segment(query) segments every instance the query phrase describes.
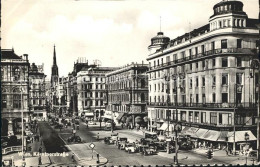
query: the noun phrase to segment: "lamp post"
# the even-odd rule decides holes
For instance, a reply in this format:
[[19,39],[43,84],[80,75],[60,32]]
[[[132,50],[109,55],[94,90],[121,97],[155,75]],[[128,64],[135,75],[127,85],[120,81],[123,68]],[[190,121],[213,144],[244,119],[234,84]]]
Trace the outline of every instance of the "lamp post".
[[[246,131],[245,136],[245,138],[246,144],[249,139],[249,135]],[[246,156],[246,166],[247,164],[247,154]]]

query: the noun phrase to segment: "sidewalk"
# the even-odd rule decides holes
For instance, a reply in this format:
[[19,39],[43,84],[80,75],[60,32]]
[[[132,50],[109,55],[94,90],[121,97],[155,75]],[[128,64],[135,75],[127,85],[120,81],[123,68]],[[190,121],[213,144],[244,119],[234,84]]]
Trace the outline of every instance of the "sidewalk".
[[[46,150],[44,145],[45,144],[40,141],[42,141],[40,137],[39,141],[37,141],[33,140],[33,142],[28,144],[26,148],[31,147],[31,150],[29,151],[24,152],[25,161],[26,166],[38,166],[39,160],[39,156],[35,155],[39,152],[39,148],[42,147],[42,151],[43,153],[47,151]],[[3,159],[7,159],[13,157],[14,161],[14,165],[17,166],[22,166],[23,162],[22,157],[22,153],[13,153],[11,154],[5,155],[4,154]],[[51,165],[50,157],[46,156],[41,156],[42,166],[46,166]]]

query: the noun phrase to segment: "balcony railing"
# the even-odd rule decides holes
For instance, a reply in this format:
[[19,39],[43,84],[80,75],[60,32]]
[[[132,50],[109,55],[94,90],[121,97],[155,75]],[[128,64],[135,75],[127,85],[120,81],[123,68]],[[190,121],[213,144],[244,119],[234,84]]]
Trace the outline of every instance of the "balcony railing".
[[176,103],[172,103],[172,102],[167,104],[166,102],[148,102],[147,105],[150,106],[154,106],[156,107],[160,106],[181,107],[188,107],[205,108],[235,108],[254,108],[258,106],[254,103]]
[[156,66],[150,67],[150,70],[154,70],[156,69],[165,67],[180,63],[193,59],[199,58],[201,57],[210,56],[216,54],[231,54],[229,53],[236,54],[243,54],[256,55],[257,53],[257,49],[243,48],[228,48],[222,49],[220,48],[218,49],[206,51],[202,53],[200,53],[186,57],[171,61],[166,62],[168,63],[161,64],[158,66]]

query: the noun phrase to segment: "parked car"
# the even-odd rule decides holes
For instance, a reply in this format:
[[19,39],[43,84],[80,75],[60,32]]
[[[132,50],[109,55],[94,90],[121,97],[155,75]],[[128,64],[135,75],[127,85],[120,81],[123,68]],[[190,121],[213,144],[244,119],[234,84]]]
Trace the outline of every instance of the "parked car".
[[125,151],[129,152],[127,153],[132,153],[136,152],[136,150],[135,143],[126,143],[125,146]]
[[156,151],[166,151],[167,143],[165,142],[157,141],[159,142],[154,142]]
[[118,139],[118,133],[112,133],[111,136],[110,141],[109,139],[110,144],[115,144]]
[[155,153],[156,152],[155,147],[150,145],[151,146],[147,145],[143,145],[141,151],[142,154],[145,155],[151,155]]
[[89,121],[88,124],[91,125],[96,125],[96,122],[92,121]]
[[81,138],[78,136],[72,136],[68,138],[67,141],[70,142],[79,142],[80,143],[81,142]]
[[104,142],[105,144],[109,144],[109,143],[111,136],[107,137],[104,138]]
[[150,141],[150,142],[154,141],[152,142],[158,141],[157,133],[153,132],[145,132],[144,136],[146,140]]
[[166,136],[164,135],[160,135],[157,137],[158,141],[165,141],[166,140]]
[[123,137],[118,137],[116,143],[117,146],[121,144],[120,143],[127,141],[127,138]]

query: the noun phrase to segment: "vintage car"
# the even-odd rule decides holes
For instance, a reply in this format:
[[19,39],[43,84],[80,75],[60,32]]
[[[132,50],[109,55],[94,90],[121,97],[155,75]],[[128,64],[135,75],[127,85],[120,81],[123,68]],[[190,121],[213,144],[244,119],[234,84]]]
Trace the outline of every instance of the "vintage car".
[[116,143],[117,146],[121,144],[120,143],[127,141],[127,138],[123,137],[118,137]]
[[112,132],[111,137],[109,141],[109,144],[115,144],[118,139],[118,133],[113,133]]
[[105,137],[104,139],[104,143],[107,144],[111,143],[109,142],[111,137],[110,135],[109,137]]
[[153,142],[158,141],[158,137],[157,133],[153,132],[145,132],[144,137],[147,141]]
[[166,140],[166,136],[164,135],[160,135],[157,137],[158,141],[165,141]]
[[81,138],[78,136],[72,136],[68,138],[67,141],[70,142],[81,142]]
[[135,143],[126,143],[125,146],[125,151],[129,153],[133,153],[137,151],[136,150]]
[[90,121],[89,120],[88,125],[96,125],[96,122],[92,121]]
[[142,146],[141,147],[141,153],[144,155],[151,155],[155,153],[156,151],[154,146],[144,145]]

